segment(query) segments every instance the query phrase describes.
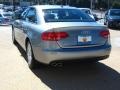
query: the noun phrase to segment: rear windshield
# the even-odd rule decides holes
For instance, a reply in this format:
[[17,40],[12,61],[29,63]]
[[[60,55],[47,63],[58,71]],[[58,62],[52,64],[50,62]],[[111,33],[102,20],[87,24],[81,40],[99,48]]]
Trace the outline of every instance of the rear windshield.
[[120,16],[120,10],[111,10],[110,13],[111,16]]
[[44,9],[43,12],[44,12],[44,16],[45,22],[94,22],[94,20],[88,15],[82,12],[78,9]]

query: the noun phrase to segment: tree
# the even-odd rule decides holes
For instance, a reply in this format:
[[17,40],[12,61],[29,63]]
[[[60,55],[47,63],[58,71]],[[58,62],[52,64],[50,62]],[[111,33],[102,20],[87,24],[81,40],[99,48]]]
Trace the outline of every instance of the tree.
[[120,2],[115,1],[112,6],[112,9],[120,9]]

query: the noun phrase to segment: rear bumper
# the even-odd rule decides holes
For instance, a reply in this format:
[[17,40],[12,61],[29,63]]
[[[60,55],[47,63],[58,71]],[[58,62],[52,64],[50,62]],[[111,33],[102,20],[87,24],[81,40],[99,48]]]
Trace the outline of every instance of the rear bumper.
[[34,50],[34,53],[35,59],[39,61],[40,62],[48,64],[55,61],[66,60],[66,61],[69,60],[73,60],[78,59],[78,60],[82,59],[93,58],[97,58],[106,56],[110,56],[109,55],[111,51],[111,46],[107,46],[107,47],[92,48],[82,49],[84,48],[80,49],[81,48],[77,49],[62,49],[50,51],[48,50],[42,51],[41,52],[39,47],[34,48],[33,52]]

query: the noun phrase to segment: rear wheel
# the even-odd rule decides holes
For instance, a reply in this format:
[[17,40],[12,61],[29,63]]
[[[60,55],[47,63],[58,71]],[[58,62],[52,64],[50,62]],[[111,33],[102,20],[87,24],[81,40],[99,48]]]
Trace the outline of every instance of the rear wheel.
[[35,67],[35,65],[36,61],[35,61],[32,49],[30,42],[28,40],[26,48],[26,53],[28,65],[30,69],[36,68]]

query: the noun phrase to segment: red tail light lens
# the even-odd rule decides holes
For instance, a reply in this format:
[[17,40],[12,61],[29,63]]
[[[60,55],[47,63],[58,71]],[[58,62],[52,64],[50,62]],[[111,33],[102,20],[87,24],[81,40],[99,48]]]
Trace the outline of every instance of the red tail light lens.
[[51,41],[57,41],[68,37],[68,34],[65,32],[44,32],[44,34],[43,32],[41,36],[42,40]]
[[110,34],[108,30],[103,30],[105,31],[101,31],[100,34],[102,37],[107,38],[108,38],[108,37]]

